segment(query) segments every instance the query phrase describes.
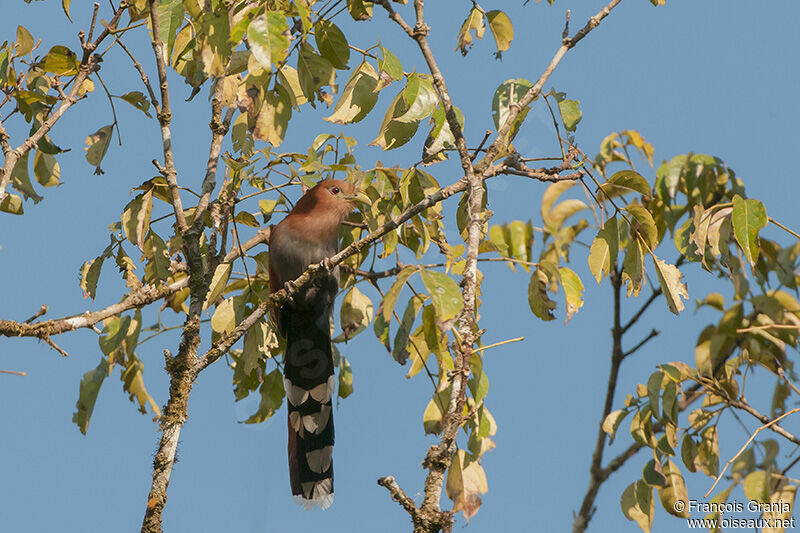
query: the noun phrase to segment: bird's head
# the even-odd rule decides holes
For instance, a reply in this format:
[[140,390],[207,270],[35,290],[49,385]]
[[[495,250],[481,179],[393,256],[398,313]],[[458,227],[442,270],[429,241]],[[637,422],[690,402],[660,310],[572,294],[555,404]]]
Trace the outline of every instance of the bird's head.
[[321,212],[336,213],[341,220],[355,209],[357,203],[371,205],[369,197],[350,183],[340,180],[324,180],[305,193],[295,206],[293,212],[299,213],[316,211]]

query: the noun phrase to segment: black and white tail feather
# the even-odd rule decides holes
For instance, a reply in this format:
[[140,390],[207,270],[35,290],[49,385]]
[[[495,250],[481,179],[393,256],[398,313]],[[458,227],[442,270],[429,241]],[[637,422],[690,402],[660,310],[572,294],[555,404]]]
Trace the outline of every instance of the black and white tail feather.
[[325,510],[333,503],[333,460],[334,430],[332,404],[335,383],[329,322],[338,285],[335,276],[318,277],[281,308],[280,320],[287,342],[284,370],[284,381],[288,410],[288,453],[291,490],[297,503],[309,509],[316,505]]

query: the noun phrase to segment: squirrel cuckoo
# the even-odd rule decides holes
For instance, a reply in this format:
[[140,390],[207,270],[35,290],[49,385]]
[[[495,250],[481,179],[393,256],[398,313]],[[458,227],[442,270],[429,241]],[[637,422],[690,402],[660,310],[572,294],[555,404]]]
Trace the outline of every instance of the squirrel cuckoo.
[[[333,478],[332,455],[334,440],[332,397],[335,382],[333,366],[330,324],[334,301],[338,288],[337,270],[317,277],[303,287],[279,309],[275,316],[279,329],[286,340],[284,364],[284,382],[288,411],[288,452],[291,489],[297,503],[309,508],[316,504],[324,509],[331,505],[333,498]],[[269,279],[271,292],[275,292],[299,276],[311,265],[333,256],[338,252],[338,228],[342,221],[355,207],[354,202],[370,203],[369,198],[349,183],[338,180],[324,180],[306,192],[286,217],[272,229],[269,244]]]

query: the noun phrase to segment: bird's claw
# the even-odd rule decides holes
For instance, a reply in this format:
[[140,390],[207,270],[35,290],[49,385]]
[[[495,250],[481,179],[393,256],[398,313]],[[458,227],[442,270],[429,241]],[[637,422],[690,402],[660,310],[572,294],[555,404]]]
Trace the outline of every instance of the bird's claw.
[[333,269],[332,261],[328,258],[326,256],[321,262],[321,269],[325,271],[326,273],[330,273]]
[[292,296],[296,291],[296,286],[294,282],[295,281],[288,281],[284,283],[284,288],[287,292],[289,294],[288,299],[290,301],[293,299]]

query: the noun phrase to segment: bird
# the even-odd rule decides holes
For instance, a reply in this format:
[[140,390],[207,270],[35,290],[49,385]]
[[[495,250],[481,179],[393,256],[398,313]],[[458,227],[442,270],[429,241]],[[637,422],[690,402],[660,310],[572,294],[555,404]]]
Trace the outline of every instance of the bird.
[[[288,454],[291,491],[296,502],[308,509],[317,505],[324,510],[333,503],[333,470],[332,457],[334,441],[332,398],[335,382],[333,364],[330,324],[335,297],[338,291],[338,269],[333,269],[312,280],[301,288],[272,315],[286,342],[283,371],[288,411]],[[301,197],[283,220],[271,229],[269,241],[269,283],[271,292],[277,292],[301,275],[308,267],[335,255],[339,249],[338,229],[345,217],[355,209],[357,203],[371,203],[368,196],[346,181],[329,179],[320,182]]]

